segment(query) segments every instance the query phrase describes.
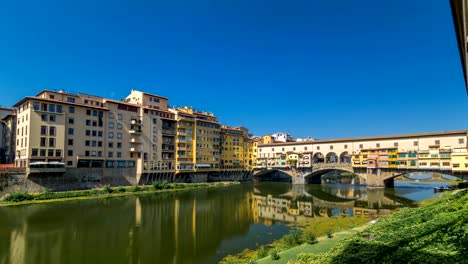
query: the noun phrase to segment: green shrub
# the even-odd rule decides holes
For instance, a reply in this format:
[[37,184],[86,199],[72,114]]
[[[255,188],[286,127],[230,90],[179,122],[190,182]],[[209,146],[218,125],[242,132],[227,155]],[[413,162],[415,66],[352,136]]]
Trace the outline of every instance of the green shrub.
[[111,185],[106,184],[103,189],[104,194],[105,193],[109,193],[109,194],[113,192],[113,189],[109,186]]
[[161,186],[162,184],[158,181],[153,181],[152,184],[153,189],[157,190],[161,190]]
[[274,248],[274,249],[271,250],[270,253],[269,253],[272,260],[278,260],[280,257],[278,250]]
[[116,191],[120,193],[122,193],[126,192],[125,188],[121,187],[117,187],[119,188],[116,188]]
[[257,259],[260,259],[266,257],[268,254],[268,252],[266,248],[264,248],[266,247],[262,245],[262,247],[261,245],[257,251]]
[[304,237],[305,242],[309,244],[313,244],[318,243],[318,241],[314,233],[309,231],[307,232],[305,232]]
[[257,264],[257,261],[253,259],[251,259],[246,263],[251,264]]
[[141,187],[140,187],[137,185],[135,185],[135,186],[131,188],[132,193],[133,192],[137,192],[141,191]]
[[327,232],[326,233],[328,238],[333,238],[333,234],[331,230],[327,230]]
[[12,192],[4,198],[4,201],[9,202],[19,202],[23,201],[32,200],[34,196],[26,192]]
[[292,247],[302,243],[302,241],[303,231],[300,229],[294,229],[290,231],[290,233],[283,238],[284,242],[290,247]]

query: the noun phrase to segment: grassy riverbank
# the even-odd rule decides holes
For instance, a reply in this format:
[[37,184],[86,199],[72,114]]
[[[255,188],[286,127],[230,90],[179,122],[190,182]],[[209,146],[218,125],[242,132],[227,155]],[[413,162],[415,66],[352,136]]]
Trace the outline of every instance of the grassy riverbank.
[[[264,263],[262,262],[269,263],[269,252],[276,251],[280,254],[280,259],[286,255],[289,255],[281,261],[274,261],[274,263],[287,263],[282,261],[288,259],[292,259],[296,256],[293,249],[303,244],[308,246],[317,241],[316,237],[318,237],[319,244],[313,244],[323,246],[327,244],[321,244],[322,238],[319,238],[329,233],[344,232],[355,227],[361,226],[370,221],[372,219],[365,217],[333,217],[329,218],[311,218],[305,222],[299,223],[299,227],[291,230],[291,232],[280,239],[275,241],[269,245],[265,246],[261,246],[255,250],[246,249],[239,254],[226,256],[220,263],[225,264],[236,264],[258,261],[254,263]],[[341,238],[343,234],[338,234],[337,238],[329,241],[336,241],[336,239]],[[285,253],[289,249],[293,250],[292,253]]]
[[370,226],[363,231],[351,235],[338,243],[330,250],[326,252],[310,253],[301,253],[289,264],[320,263],[452,263],[467,263],[468,249],[468,195],[466,190],[446,194],[429,202],[425,202],[421,208],[405,208],[391,215],[385,216],[379,219],[376,224]]
[[230,186],[232,185],[239,184],[239,182],[226,182],[204,183],[175,183],[171,184],[156,182],[149,186],[131,186],[111,187],[107,185],[103,188],[85,190],[58,192],[51,192],[47,191],[40,193],[14,192],[3,197],[0,202],[0,206],[9,206],[26,204],[52,202],[103,198],[119,196],[132,195],[142,193],[170,192],[175,191],[189,190],[199,188],[206,188]]

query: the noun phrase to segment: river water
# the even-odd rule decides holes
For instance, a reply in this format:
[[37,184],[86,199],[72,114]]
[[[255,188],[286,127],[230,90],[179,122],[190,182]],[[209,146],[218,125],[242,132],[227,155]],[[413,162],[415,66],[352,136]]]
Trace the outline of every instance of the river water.
[[6,207],[0,207],[0,264],[43,263],[51,264],[62,263],[215,263],[228,254],[235,254],[246,248],[254,248],[262,244],[267,244],[289,232],[290,226],[310,217],[327,217],[339,215],[347,215],[353,217],[364,215],[376,216],[390,213],[391,209],[402,207],[415,206],[415,202],[430,198],[435,195],[430,185],[400,182],[395,188],[368,190],[365,186],[342,185],[315,185],[295,186],[285,183],[245,183],[235,186],[170,193],[148,194],[102,199]]

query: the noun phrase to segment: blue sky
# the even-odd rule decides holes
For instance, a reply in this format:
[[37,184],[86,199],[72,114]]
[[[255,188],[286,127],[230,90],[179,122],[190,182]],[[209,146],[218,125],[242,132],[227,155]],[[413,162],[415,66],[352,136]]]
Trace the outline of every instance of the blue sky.
[[34,95],[44,88],[94,94],[117,99],[125,97],[132,88],[169,97],[171,105],[187,105],[214,112],[224,124],[248,126],[255,135],[286,131],[298,137],[328,138],[436,131],[468,128],[468,104],[448,0],[413,0],[377,1],[373,0],[339,1],[318,0],[314,1],[235,0],[107,1],[36,1],[2,1],[0,12],[0,105],[10,106],[25,96]]

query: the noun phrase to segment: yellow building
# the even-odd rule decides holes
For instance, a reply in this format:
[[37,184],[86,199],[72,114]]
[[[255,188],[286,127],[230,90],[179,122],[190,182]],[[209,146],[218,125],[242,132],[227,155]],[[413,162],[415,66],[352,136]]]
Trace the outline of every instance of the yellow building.
[[452,169],[455,172],[464,172],[468,171],[468,150],[465,148],[457,148],[452,150],[454,151],[451,153],[451,157]]
[[221,169],[243,169],[245,160],[244,155],[244,132],[241,128],[237,127],[222,126],[221,131],[222,136],[221,137]]

